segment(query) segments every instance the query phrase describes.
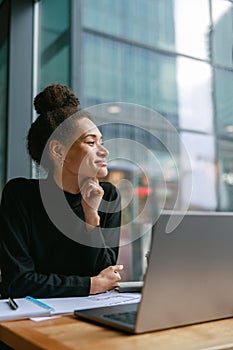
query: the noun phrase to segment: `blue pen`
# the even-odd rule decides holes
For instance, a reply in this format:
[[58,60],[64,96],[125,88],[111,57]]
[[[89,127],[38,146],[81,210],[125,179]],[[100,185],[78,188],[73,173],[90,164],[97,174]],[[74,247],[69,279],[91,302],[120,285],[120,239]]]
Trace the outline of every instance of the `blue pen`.
[[52,312],[55,312],[55,309],[52,307],[41,301],[30,296],[27,296],[24,298],[34,303],[39,306]]

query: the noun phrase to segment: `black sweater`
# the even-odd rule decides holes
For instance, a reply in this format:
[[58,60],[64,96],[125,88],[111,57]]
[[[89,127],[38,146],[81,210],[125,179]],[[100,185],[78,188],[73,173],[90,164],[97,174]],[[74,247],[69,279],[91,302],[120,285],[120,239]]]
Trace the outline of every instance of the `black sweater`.
[[50,199],[50,205],[54,212],[57,212],[59,217],[68,223],[66,219],[65,212],[57,200],[61,192],[66,198],[70,210],[78,219],[76,223],[69,226],[69,232],[73,231],[73,237],[63,233],[66,227],[61,231],[54,225],[46,211],[41,198],[39,180],[31,180],[20,178],[9,181],[3,190],[0,211],[0,266],[3,284],[6,293],[14,297],[22,297],[29,295],[36,297],[52,297],[81,296],[88,295],[90,290],[90,277],[95,275],[108,266],[116,264],[118,253],[121,214],[120,209],[120,197],[115,187],[109,183],[100,183],[104,191],[103,203],[108,206],[108,210],[99,211],[101,226],[87,232],[84,220],[84,215],[81,204],[81,194],[74,195],[64,192],[55,184],[51,177],[41,181],[42,186]]

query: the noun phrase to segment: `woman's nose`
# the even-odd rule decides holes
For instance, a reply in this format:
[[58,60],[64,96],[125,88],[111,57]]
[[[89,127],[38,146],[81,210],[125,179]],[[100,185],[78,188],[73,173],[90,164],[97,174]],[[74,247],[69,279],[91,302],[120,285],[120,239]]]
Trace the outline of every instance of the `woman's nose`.
[[107,157],[109,155],[109,151],[102,145],[100,145],[98,149],[98,155],[102,157]]

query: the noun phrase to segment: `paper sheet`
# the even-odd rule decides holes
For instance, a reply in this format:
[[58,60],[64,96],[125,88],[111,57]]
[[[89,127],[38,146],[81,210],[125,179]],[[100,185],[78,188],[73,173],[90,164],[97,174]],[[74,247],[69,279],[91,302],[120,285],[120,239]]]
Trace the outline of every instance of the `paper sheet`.
[[[141,297],[141,293],[120,293],[116,291],[110,291],[105,293],[83,297],[61,298],[48,298],[38,299],[54,309],[54,312],[48,312],[48,310],[44,309],[40,306],[35,304],[24,298],[16,299],[15,300],[18,305],[19,306],[17,310],[13,310],[10,308],[7,300],[0,300],[0,321],[17,319],[24,318],[33,318],[38,316],[57,315],[67,313],[73,313],[74,310],[81,310],[91,308],[107,306],[128,303],[132,303],[139,302]],[[41,319],[48,319],[46,316]],[[37,317],[36,321],[40,321]]]
[[132,303],[139,302],[141,297],[141,293],[119,293],[116,291],[110,291],[108,292],[90,296],[84,297],[62,298],[54,298],[38,299],[47,304],[55,309],[55,314],[69,313],[73,313],[74,310],[79,310],[91,308],[107,306],[120,304],[127,303]]
[[0,321],[4,321],[11,320],[20,319],[37,316],[43,316],[51,314],[48,310],[44,309],[39,306],[32,303],[26,299],[24,298],[19,298],[15,300],[18,306],[17,310],[12,310],[8,304],[8,300],[4,299],[0,300]]

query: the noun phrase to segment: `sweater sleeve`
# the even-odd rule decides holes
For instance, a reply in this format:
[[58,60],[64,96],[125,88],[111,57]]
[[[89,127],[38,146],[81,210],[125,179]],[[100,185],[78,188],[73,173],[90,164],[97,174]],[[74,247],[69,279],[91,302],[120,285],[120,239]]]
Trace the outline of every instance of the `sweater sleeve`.
[[29,295],[36,297],[58,297],[81,296],[88,295],[90,288],[90,276],[82,277],[75,275],[60,275],[55,273],[43,274],[37,272],[35,266],[33,259],[30,253],[30,218],[25,205],[25,197],[22,191],[23,179],[17,179],[9,182],[3,191],[0,209],[0,225],[1,229],[0,240],[0,262],[3,285],[5,293],[14,297],[22,297]]
[[89,232],[86,231],[82,237],[88,237],[88,244],[94,247],[99,247],[100,249],[99,253],[96,260],[96,274],[98,274],[102,269],[112,265],[115,265],[117,262],[119,250],[120,235],[121,219],[121,201],[120,192],[116,188],[116,187],[109,183],[103,183],[102,185],[105,193],[104,200],[101,204],[99,212],[100,216],[100,227],[96,227],[96,228]]

